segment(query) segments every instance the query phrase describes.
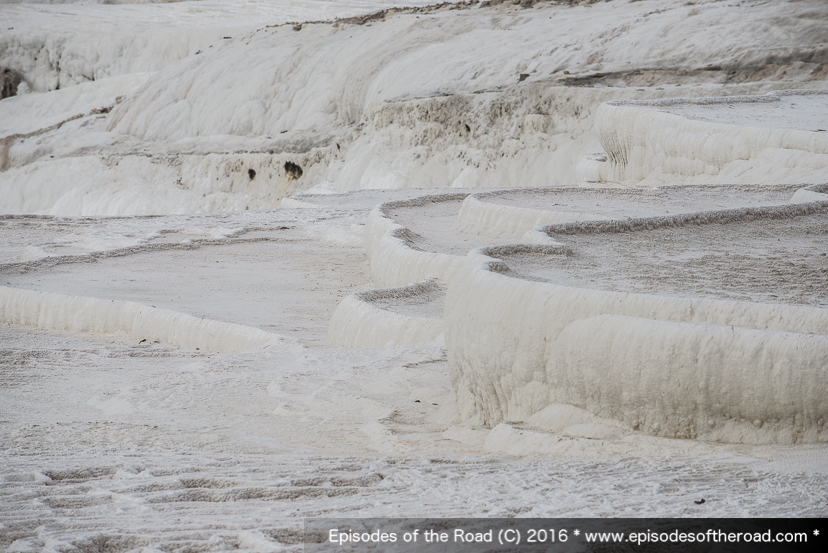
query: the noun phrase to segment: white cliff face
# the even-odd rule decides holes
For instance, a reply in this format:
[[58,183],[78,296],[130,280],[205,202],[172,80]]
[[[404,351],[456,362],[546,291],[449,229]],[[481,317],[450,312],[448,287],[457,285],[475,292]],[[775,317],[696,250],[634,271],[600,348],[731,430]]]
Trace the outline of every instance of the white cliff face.
[[[592,115],[606,101],[764,93],[776,89],[822,87],[825,30],[822,3],[760,4],[749,8],[717,2],[688,4],[681,2],[610,2],[574,6],[540,3],[533,7],[461,5],[392,11],[373,18],[346,19],[393,3],[245,2],[227,5],[206,1],[140,5],[10,5],[2,13],[9,31],[0,38],[0,64],[17,68],[36,93],[0,103],[5,140],[0,143],[2,210],[8,213],[94,214],[179,213],[277,207],[282,197],[314,187],[341,191],[371,188],[551,186],[598,179],[589,168],[576,171],[581,158],[602,148]],[[106,163],[110,175],[92,188],[90,173]],[[760,178],[761,172],[732,169],[741,183]],[[288,162],[302,167],[302,177],[293,180],[284,168]],[[72,29],[62,29],[63,9],[76,17]],[[249,161],[245,154],[271,156],[273,162]],[[786,167],[803,166],[800,158],[788,160]],[[126,188],[128,203],[113,197]],[[24,186],[39,181],[35,191]]]

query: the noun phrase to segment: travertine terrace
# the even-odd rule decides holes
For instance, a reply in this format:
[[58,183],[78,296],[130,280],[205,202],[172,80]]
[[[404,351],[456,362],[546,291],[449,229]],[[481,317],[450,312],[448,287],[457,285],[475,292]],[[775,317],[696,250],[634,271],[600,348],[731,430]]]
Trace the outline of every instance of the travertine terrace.
[[16,93],[0,101],[0,549],[16,552],[300,551],[301,517],[640,517],[825,517],[828,467],[828,70],[828,6],[822,1],[693,0],[481,2],[366,0],[0,1],[0,67],[15,70]]

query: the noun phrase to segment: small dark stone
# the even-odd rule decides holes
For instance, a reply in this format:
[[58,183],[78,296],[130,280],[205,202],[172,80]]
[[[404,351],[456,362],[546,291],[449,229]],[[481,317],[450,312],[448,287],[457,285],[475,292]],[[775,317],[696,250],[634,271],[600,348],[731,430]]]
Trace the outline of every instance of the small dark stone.
[[253,168],[249,169],[248,170],[249,179],[251,180],[255,179],[256,175],[256,172]]

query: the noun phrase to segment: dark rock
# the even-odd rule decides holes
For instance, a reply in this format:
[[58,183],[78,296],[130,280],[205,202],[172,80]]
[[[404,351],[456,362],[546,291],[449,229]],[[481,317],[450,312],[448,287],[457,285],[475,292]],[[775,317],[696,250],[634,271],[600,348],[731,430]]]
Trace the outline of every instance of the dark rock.
[[8,98],[17,94],[17,89],[21,82],[20,74],[14,69],[4,67],[0,67],[0,99]]
[[284,165],[284,169],[286,174],[290,180],[294,180],[298,179],[302,176],[303,172],[302,168],[298,165],[288,160]]

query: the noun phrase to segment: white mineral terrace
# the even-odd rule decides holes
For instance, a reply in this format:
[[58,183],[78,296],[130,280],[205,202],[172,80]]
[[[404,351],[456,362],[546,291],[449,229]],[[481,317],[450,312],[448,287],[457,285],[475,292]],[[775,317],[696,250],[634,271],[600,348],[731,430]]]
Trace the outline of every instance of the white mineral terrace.
[[[551,404],[566,403],[625,422],[633,429],[664,436],[738,442],[825,442],[828,329],[828,263],[824,246],[828,200],[790,204],[796,188],[770,185],[659,189],[650,192],[579,188],[474,194],[462,204],[505,201],[512,210],[497,211],[503,221],[526,219],[520,205],[554,205],[557,216],[565,210],[575,222],[541,226],[534,232],[548,235],[553,246],[493,246],[457,256],[456,246],[487,239],[461,230],[446,221],[447,213],[458,211],[459,197],[443,195],[380,205],[369,216],[368,251],[375,280],[401,284],[403,280],[436,277],[447,281],[446,340],[452,377],[462,414],[493,426],[505,420],[524,420]],[[340,313],[356,309],[355,299],[371,305],[375,299],[357,296],[340,306],[331,334],[343,335],[349,322]],[[604,214],[600,220],[577,221],[587,204]],[[405,219],[415,205],[420,220],[403,228],[394,218]],[[465,228],[502,228],[486,221],[485,216]],[[433,304],[431,288],[422,287],[424,304]],[[395,293],[408,298],[419,289],[411,286]],[[390,328],[377,315],[376,328]]]
[[761,96],[662,100],[647,102],[613,102],[602,105],[596,114],[596,128],[607,156],[606,162],[585,160],[579,167],[581,178],[588,181],[636,182],[638,186],[662,183],[747,183],[766,182],[789,183],[821,183],[825,181],[824,169],[828,160],[828,91],[783,91]]
[[827,517],[828,486],[828,5],[823,1],[700,0],[464,2],[358,0],[0,1],[0,439],[0,550],[16,553],[131,553],[301,550],[301,517]]

